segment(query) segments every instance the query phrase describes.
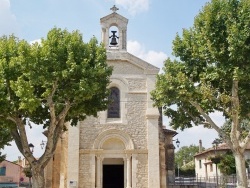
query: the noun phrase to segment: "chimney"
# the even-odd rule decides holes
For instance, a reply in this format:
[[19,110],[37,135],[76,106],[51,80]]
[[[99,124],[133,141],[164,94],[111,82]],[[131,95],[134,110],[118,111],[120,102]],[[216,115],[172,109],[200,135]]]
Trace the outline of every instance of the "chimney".
[[203,148],[202,150],[202,140],[199,140],[199,152],[202,152]]
[[21,167],[22,165],[21,156],[18,156],[18,163]]

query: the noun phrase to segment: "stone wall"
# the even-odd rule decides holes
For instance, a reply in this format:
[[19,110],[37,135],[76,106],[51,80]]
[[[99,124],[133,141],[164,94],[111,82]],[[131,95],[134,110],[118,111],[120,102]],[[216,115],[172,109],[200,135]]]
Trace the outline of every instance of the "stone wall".
[[127,78],[129,91],[145,91],[146,89],[146,80],[142,78],[142,79]]
[[[99,115],[99,118],[89,117],[84,121],[80,123],[80,149],[91,149],[96,138],[99,134],[106,130],[111,129],[115,129],[123,131],[128,134],[131,138],[135,146],[135,149],[147,149],[147,140],[146,117],[147,97],[146,93],[134,93],[129,93],[125,94],[127,98],[121,98],[121,103],[125,103],[125,107],[127,112],[126,118],[127,120],[127,124],[119,123],[114,122],[110,121],[108,123],[102,124],[99,122],[106,122],[106,120],[101,120]],[[133,90],[138,90],[145,87],[145,80],[139,79],[138,80],[134,79],[130,79],[134,84]],[[139,87],[134,87],[137,85]]]
[[79,178],[80,176],[79,181],[79,186],[77,187],[82,188],[91,188],[92,183],[91,178],[92,174],[91,173],[91,165],[90,167],[91,162],[91,158],[90,156],[85,154],[81,154],[80,157],[80,159]]
[[143,74],[143,70],[136,66],[133,66],[133,68],[131,68],[131,64],[124,62],[109,62],[108,65],[113,67],[113,75],[117,74],[121,74],[125,73],[129,75],[134,74],[138,74],[136,75]]
[[[104,116],[99,116],[96,118],[92,117],[88,117],[84,122],[80,122],[80,149],[88,150],[89,149],[93,149],[93,145],[98,135],[107,130],[114,129],[119,130],[129,135],[134,145],[134,149],[138,149],[147,150],[147,127],[146,116],[147,100],[146,83],[145,79],[139,78],[130,78],[128,79],[124,79],[128,85],[129,91],[125,93],[124,98],[121,98],[121,103],[125,103],[124,108],[121,112],[126,111],[126,124],[122,123],[117,123],[114,119],[114,122],[110,121],[103,120]],[[148,165],[147,154],[138,154],[135,160],[137,161],[136,176],[136,188],[148,188]],[[94,176],[89,169],[91,169],[91,157],[88,156],[88,154],[80,154],[79,187],[84,188],[90,188],[92,184],[91,183],[91,178],[89,178]],[[107,122],[103,124],[100,122]]]
[[[101,148],[96,148],[94,144],[98,138],[109,130],[118,130],[120,134],[128,135],[129,139],[132,141],[133,149],[127,147],[124,151],[125,153],[118,156],[125,160],[124,166],[127,171],[130,167],[126,166],[128,158],[125,156],[133,154],[132,161],[133,170],[132,174],[133,178],[132,184],[133,188],[149,188],[149,179],[148,144],[148,136],[152,133],[148,133],[148,117],[152,118],[148,110],[149,108],[153,108],[150,99],[150,92],[154,87],[154,83],[155,75],[158,71],[158,69],[128,53],[118,52],[108,53],[108,64],[113,67],[113,72],[111,79],[110,87],[117,87],[120,91],[120,106],[121,118],[107,118],[107,111],[99,112],[97,118],[89,117],[84,121],[79,123],[79,147],[80,151],[79,162],[79,188],[91,188],[96,186],[95,182],[97,167],[93,169],[93,163],[97,166],[97,162],[95,156],[95,152],[102,152]],[[153,132],[149,139],[157,140],[159,135]],[[105,156],[113,156],[111,153]],[[159,156],[159,151],[155,153]],[[151,122],[155,124],[155,120]],[[156,166],[155,169],[160,168]],[[105,152],[109,152],[107,149]]]
[[136,180],[137,178],[136,184],[136,188],[148,188],[148,162],[147,155],[143,154],[138,154],[137,157],[138,162],[137,167]]

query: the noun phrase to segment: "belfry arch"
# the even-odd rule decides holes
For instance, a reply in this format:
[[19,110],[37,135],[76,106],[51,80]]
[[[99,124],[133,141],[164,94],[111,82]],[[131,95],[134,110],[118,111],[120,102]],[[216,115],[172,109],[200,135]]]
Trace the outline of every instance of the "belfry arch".
[[115,49],[118,48],[120,43],[119,38],[120,38],[119,35],[119,30],[117,26],[116,25],[112,25],[109,29],[109,36],[110,34],[109,39],[109,48]]

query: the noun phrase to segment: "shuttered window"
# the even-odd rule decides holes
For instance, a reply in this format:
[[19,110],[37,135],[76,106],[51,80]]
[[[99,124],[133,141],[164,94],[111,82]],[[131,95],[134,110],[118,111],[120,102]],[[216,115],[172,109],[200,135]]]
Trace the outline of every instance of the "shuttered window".
[[5,176],[6,174],[6,167],[0,167],[0,176]]

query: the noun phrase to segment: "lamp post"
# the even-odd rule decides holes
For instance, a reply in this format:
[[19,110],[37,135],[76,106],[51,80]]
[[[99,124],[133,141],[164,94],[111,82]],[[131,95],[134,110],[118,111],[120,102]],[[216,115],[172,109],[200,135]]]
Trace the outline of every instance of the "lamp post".
[[40,143],[41,149],[44,149],[46,141],[43,141],[42,139],[41,145]]
[[171,140],[174,141],[175,141],[176,144],[179,149],[180,141],[179,142],[178,138],[175,140]]
[[32,153],[33,155],[34,150],[34,146],[31,142],[28,146],[29,146],[30,150]]
[[213,144],[214,152],[215,157],[212,159],[212,162],[215,164],[216,168],[216,187],[218,187],[218,166],[217,166],[220,161],[220,160],[217,156],[216,158],[216,153],[218,146],[221,142],[221,140],[220,139],[216,139],[211,143]]
[[177,167],[178,169],[178,178],[179,176],[179,168],[180,170],[179,163]]
[[[180,142],[178,139],[178,138],[175,140],[171,140],[174,141],[175,141],[177,147],[179,148]],[[179,178],[180,167],[178,163],[177,170],[178,170],[177,173],[179,174],[177,174]]]

